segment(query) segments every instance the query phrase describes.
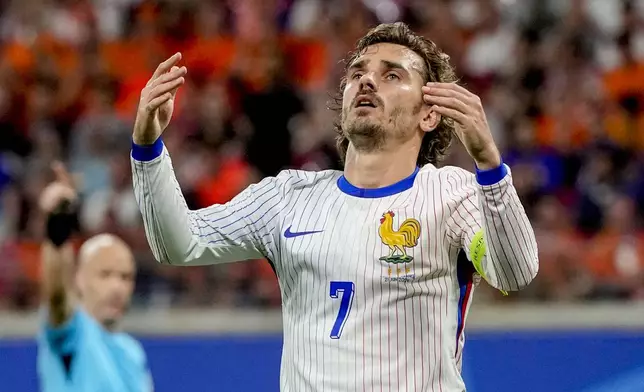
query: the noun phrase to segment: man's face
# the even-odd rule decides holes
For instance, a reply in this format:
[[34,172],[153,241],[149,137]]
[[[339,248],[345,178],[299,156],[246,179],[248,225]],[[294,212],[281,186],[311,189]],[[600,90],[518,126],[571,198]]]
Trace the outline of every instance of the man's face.
[[419,125],[430,109],[423,103],[421,88],[424,84],[422,73],[424,66],[421,57],[411,50],[401,45],[381,43],[369,47],[348,66],[346,77],[347,83],[343,93],[342,116],[342,130],[357,150],[367,152],[381,150],[391,139],[400,143],[410,139],[420,130]]
[[78,273],[78,283],[83,304],[87,311],[91,314],[102,324],[107,327],[111,327],[121,319],[129,305],[134,286],[135,271],[132,256],[128,249],[115,246],[105,246],[92,254],[91,259],[83,261]]

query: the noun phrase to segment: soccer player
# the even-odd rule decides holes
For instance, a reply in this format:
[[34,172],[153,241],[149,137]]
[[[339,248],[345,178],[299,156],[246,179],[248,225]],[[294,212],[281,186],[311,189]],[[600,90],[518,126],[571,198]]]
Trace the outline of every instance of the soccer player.
[[[177,66],[180,53],[161,63],[142,93],[133,133],[132,161],[135,190],[152,250],[159,263],[182,266],[213,264],[260,258],[268,259],[277,273],[283,300],[284,342],[280,382],[282,391],[465,391],[461,370],[465,322],[474,287],[482,277],[492,286],[503,291],[519,290],[529,284],[539,270],[535,236],[512,183],[512,177],[494,142],[479,98],[458,84],[447,57],[432,42],[411,32],[405,24],[381,24],[362,37],[346,64],[346,75],[340,86],[342,104],[338,128],[338,148],[344,159],[344,171],[311,172],[288,170],[248,187],[230,202],[198,210],[188,210],[174,174],[169,154],[160,137],[171,118],[174,94],[183,82],[187,69]],[[453,138],[456,134],[471,155],[476,174],[454,167],[436,167]]]
[[69,175],[61,165],[57,164],[54,168],[57,179],[42,192],[39,206],[47,216],[46,239],[42,245],[43,279],[42,283],[43,301],[43,322],[38,338],[38,369],[42,392],[148,392],[152,390],[152,383],[147,366],[145,354],[140,344],[130,336],[117,331],[118,323],[127,308],[133,291],[135,271],[132,252],[121,239],[109,234],[101,234],[91,238],[82,245],[79,251],[78,267],[74,268],[74,252],[69,240],[74,228],[74,206],[77,198]]

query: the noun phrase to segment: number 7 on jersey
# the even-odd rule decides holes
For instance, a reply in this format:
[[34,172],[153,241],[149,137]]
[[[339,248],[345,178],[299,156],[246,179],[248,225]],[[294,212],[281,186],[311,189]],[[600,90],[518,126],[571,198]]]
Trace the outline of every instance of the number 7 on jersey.
[[330,297],[336,299],[341,295],[341,300],[338,314],[330,335],[331,339],[339,339],[352,306],[352,302],[354,293],[354,283],[347,281],[330,281]]

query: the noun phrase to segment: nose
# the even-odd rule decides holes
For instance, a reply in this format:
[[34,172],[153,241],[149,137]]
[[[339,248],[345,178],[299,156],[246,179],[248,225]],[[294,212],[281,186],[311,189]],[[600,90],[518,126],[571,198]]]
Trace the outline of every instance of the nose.
[[127,282],[123,279],[120,279],[115,277],[115,278],[110,280],[110,285],[109,285],[111,293],[114,295],[119,296],[119,297],[124,296],[127,291],[127,286],[128,286]]
[[373,72],[366,72],[360,79],[359,83],[360,91],[373,91],[373,92],[377,91],[377,84]]

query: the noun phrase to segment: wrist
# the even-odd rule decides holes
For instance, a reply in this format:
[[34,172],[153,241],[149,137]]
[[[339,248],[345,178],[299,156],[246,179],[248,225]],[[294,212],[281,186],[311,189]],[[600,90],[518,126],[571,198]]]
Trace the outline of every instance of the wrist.
[[68,241],[74,232],[78,230],[77,207],[74,201],[68,200],[64,200],[51,212],[47,215],[46,222],[46,228],[45,233],[48,240],[56,247],[60,247]]
[[135,132],[132,136],[132,143],[138,146],[144,147],[153,145],[158,139],[159,138],[156,138],[152,139],[137,135]]
[[476,179],[479,184],[485,186],[493,185],[498,183],[505,178],[509,171],[508,167],[502,161],[501,164],[493,168],[489,169],[482,169],[476,166]]
[[146,162],[151,161],[155,159],[161,155],[163,151],[164,145],[161,138],[156,139],[152,144],[139,144],[133,137],[132,142],[132,148],[131,155],[134,160],[142,162]]
[[489,153],[483,154],[481,156],[474,158],[477,169],[484,171],[491,170],[497,168],[501,166],[503,162],[500,153],[495,146]]

